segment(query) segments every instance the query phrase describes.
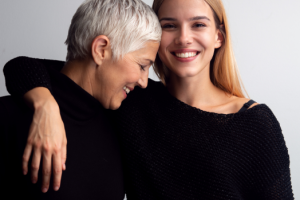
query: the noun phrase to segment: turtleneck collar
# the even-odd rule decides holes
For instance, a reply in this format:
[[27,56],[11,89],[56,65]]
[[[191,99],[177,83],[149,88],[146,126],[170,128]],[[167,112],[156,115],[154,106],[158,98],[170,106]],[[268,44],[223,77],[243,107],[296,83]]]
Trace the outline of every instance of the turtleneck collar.
[[50,69],[49,72],[50,77],[53,90],[53,95],[59,105],[61,112],[62,112],[75,120],[84,121],[88,120],[92,118],[100,113],[104,113],[105,110],[101,104],[96,99],[83,89],[67,76],[59,72]]

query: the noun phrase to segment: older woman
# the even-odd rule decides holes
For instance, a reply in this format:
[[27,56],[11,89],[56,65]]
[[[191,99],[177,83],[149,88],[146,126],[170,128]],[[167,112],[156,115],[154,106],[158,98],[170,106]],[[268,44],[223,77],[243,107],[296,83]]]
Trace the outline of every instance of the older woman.
[[[52,94],[59,105],[52,112],[60,112],[64,123],[56,124],[61,127],[65,127],[70,145],[68,149],[70,159],[68,163],[68,170],[64,175],[63,187],[56,193],[52,190],[45,194],[39,193],[40,187],[44,193],[48,190],[51,173],[51,159],[55,163],[53,184],[55,190],[59,190],[62,166],[61,161],[61,154],[55,154],[53,158],[49,150],[52,143],[50,131],[47,135],[30,137],[29,142],[35,144],[33,148],[36,150],[43,146],[43,181],[37,180],[41,156],[41,152],[36,151],[32,158],[32,168],[31,179],[36,185],[30,184],[30,178],[14,172],[19,171],[17,166],[21,166],[22,156],[26,141],[27,134],[32,116],[32,112],[21,103],[16,101],[11,97],[0,97],[0,132],[5,142],[1,144],[1,162],[10,163],[1,170],[1,181],[10,199],[15,199],[17,195],[22,194],[31,199],[124,199],[123,177],[120,153],[117,140],[106,114],[106,109],[117,110],[130,91],[136,86],[146,88],[148,81],[148,69],[154,61],[161,37],[161,29],[157,17],[150,7],[138,0],[87,0],[77,10],[72,20],[66,42],[68,48],[67,61],[60,73],[52,68],[56,64],[50,63],[49,68],[49,80],[52,86]],[[31,133],[41,132],[48,128],[41,124],[37,127],[31,126]],[[38,110],[39,104],[36,108],[35,115],[43,112]],[[32,147],[27,145],[25,151],[30,152]],[[44,115],[40,116],[46,120],[53,120]],[[22,157],[28,161],[30,153]],[[66,142],[65,135],[60,140]],[[40,95],[50,95],[50,93],[42,93]]]

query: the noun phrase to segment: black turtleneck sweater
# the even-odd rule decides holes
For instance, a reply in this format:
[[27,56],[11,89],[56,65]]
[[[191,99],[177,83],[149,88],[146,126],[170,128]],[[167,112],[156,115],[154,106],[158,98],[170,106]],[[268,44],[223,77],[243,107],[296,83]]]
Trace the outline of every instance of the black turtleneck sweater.
[[30,180],[30,175],[24,176],[21,170],[22,156],[27,139],[27,137],[33,114],[31,110],[23,103],[10,96],[0,98],[0,118],[1,150],[0,154],[1,170],[1,195],[6,194],[6,199],[53,199],[57,200],[78,199],[124,200],[124,196],[123,175],[118,141],[106,116],[106,111],[97,100],[66,76],[49,68],[47,75],[49,83],[52,85],[52,93],[56,100],[60,108],[62,118],[65,126],[68,142],[68,158],[66,162],[67,170],[63,173],[60,191],[56,192],[52,189],[52,181],[49,191],[44,194],[41,191],[41,181],[42,175],[39,173],[39,180],[37,184],[33,185]]
[[[110,113],[114,120],[121,144],[125,176],[125,186],[128,200],[141,199],[154,200],[163,199],[167,200],[182,199],[186,200],[213,199],[252,199],[284,200],[293,199],[289,165],[289,156],[281,130],[280,125],[270,109],[263,103],[243,112],[234,114],[219,114],[207,112],[190,106],[182,102],[170,95],[162,83],[150,80],[147,89],[141,89],[137,88],[129,94],[119,110]],[[38,86],[51,87],[45,67],[55,61],[33,59],[22,57],[8,62],[4,70],[7,81],[8,92],[18,95],[23,95],[28,90]],[[64,64],[55,63],[58,69]],[[81,175],[87,175],[84,171]]]

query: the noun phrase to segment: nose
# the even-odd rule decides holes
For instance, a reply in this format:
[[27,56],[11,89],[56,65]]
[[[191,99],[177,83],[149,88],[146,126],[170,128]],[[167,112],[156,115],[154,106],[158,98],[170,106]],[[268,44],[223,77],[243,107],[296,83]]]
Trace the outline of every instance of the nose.
[[138,83],[138,86],[142,88],[146,88],[148,84],[148,78],[149,72],[149,68],[146,68],[148,69],[144,72],[142,72],[141,76],[137,83]]
[[193,41],[192,37],[191,36],[190,32],[187,27],[183,26],[178,33],[177,37],[175,39],[175,44],[178,45],[182,46],[186,46],[192,43]]

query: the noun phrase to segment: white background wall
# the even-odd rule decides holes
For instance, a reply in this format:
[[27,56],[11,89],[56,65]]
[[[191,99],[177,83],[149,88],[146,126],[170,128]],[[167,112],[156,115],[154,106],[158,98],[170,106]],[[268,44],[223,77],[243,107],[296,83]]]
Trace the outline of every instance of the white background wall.
[[[223,0],[226,8],[230,23],[234,48],[242,78],[250,97],[258,102],[267,104],[273,111],[280,122],[289,152],[291,163],[292,182],[295,198],[300,198],[300,160],[299,156],[300,150],[300,106],[299,102],[300,72],[300,14],[299,10],[300,6],[300,0]],[[61,60],[65,60],[66,48],[64,44],[71,19],[77,8],[84,0],[53,0],[49,1],[43,0],[0,0],[0,69],[11,59],[17,56],[26,56]],[[3,74],[0,72],[0,96],[7,95]],[[151,6],[153,0],[144,0]],[[157,80],[156,76],[151,72],[150,77]]]

